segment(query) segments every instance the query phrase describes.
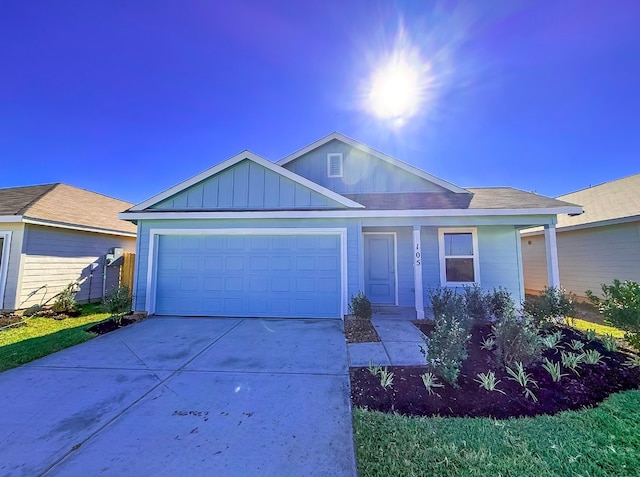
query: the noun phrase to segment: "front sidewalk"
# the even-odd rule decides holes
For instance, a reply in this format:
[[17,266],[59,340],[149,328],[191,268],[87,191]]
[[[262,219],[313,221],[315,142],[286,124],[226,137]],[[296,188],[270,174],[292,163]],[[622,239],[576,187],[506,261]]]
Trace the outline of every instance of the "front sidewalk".
[[380,315],[374,315],[372,322],[382,342],[358,343],[348,344],[349,366],[354,367],[368,366],[371,362],[375,365],[390,366],[425,365],[425,357],[419,349],[425,346],[423,333],[409,320],[395,317],[391,318]]

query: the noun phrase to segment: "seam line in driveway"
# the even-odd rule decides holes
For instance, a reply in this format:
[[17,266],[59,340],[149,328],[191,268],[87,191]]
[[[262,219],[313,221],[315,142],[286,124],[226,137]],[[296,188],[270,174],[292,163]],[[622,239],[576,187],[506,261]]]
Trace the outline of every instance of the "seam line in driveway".
[[[70,456],[76,450],[91,440],[118,419],[125,413],[132,408],[157,389],[162,386],[170,379],[203,353],[228,334],[240,325],[245,320],[241,320],[228,330],[213,341],[190,359],[184,363],[165,378],[160,381],[128,406],[123,409],[113,417],[79,443],[74,445],[72,448],[43,470],[39,475],[43,476],[50,472],[55,467]],[[139,369],[139,371],[150,371],[147,369]]]

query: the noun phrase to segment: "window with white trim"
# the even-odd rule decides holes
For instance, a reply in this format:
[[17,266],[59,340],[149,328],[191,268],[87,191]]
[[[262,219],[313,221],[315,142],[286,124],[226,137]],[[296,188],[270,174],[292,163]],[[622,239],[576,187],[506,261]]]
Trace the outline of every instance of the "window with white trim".
[[328,177],[343,177],[343,153],[331,153],[327,155],[327,165]]
[[467,285],[473,283],[479,283],[478,251],[477,232],[476,228],[444,228],[439,230],[439,247],[441,284],[444,286],[458,286]]

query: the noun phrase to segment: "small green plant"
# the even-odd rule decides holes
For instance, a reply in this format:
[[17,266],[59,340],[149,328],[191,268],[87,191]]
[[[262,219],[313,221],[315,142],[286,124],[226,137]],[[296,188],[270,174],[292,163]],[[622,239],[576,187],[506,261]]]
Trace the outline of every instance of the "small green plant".
[[575,353],[566,352],[562,351],[561,356],[562,365],[567,368],[573,371],[575,374],[579,376],[578,370],[579,366],[584,360],[584,355]]
[[601,340],[602,343],[605,349],[609,352],[616,352],[618,348],[618,344],[615,338],[610,334],[606,334]]
[[640,367],[640,356],[633,354],[635,355],[632,355],[628,356],[627,360],[623,364],[625,367],[632,368]]
[[569,347],[574,351],[578,352],[583,350],[584,348],[584,342],[583,342],[579,340],[572,339],[570,343],[569,342]]
[[640,284],[633,281],[622,281],[615,279],[612,285],[601,284],[603,299],[598,298],[594,293],[589,290],[586,293],[591,302],[597,307],[605,319],[605,323],[625,331],[625,340],[636,349],[640,349]]
[[585,333],[585,338],[590,342],[595,340],[596,336],[596,331],[593,329],[587,329]]
[[429,395],[434,395],[434,394],[439,396],[434,390],[434,388],[442,388],[443,384],[439,383],[437,377],[433,373],[427,372],[421,375],[423,384]]
[[394,373],[393,372],[389,372],[387,368],[385,367],[379,372],[380,382],[381,386],[385,389],[392,386],[393,382]]
[[379,366],[374,366],[372,359],[371,361],[370,359],[368,367],[368,371],[374,376],[378,376],[382,370],[383,369],[382,366],[378,365]]
[[493,336],[489,336],[484,338],[481,340],[481,349],[488,350],[486,351],[491,351],[495,346],[496,345],[496,341],[494,337]]
[[373,362],[371,359],[367,368],[371,375],[379,377],[381,385],[385,390],[392,385],[393,381],[394,373],[389,371],[387,367],[379,366],[374,366]]
[[559,348],[560,342],[562,338],[562,333],[559,329],[555,332],[541,338],[541,342],[547,349],[551,349],[556,350]]
[[421,351],[425,355],[427,364],[435,374],[453,386],[457,386],[457,381],[463,361],[468,357],[467,346],[470,336],[465,328],[457,318],[447,315],[435,316],[435,326],[431,336],[424,339],[426,347],[421,347]]
[[554,382],[559,382],[563,376],[567,376],[567,374],[561,373],[561,368],[559,362],[553,362],[544,357],[542,366],[549,374]]
[[66,314],[78,312],[78,305],[75,299],[76,294],[79,290],[79,286],[75,281],[65,287],[65,289],[58,294],[52,306],[52,310],[57,313],[61,313]]
[[478,382],[480,387],[484,388],[485,390],[492,391],[496,391],[504,394],[506,393],[495,386],[502,381],[496,379],[495,374],[492,370],[487,373],[477,373],[477,379],[474,379],[474,381]]
[[523,389],[523,393],[525,397],[529,398],[535,402],[539,401],[538,400],[534,393],[533,393],[529,387],[531,385],[537,388],[538,386],[537,382],[532,378],[531,374],[526,372],[522,363],[523,362],[515,362],[515,370],[510,367],[506,366],[506,371],[510,376],[507,378],[520,384]]
[[372,308],[370,300],[366,296],[361,290],[357,295],[351,297],[349,303],[349,313],[354,315],[355,319],[366,320],[370,320],[372,316]]
[[130,289],[126,286],[121,286],[119,287],[114,287],[107,292],[102,303],[102,308],[106,311],[112,314],[123,314],[131,310]]
[[517,361],[524,363],[524,365],[528,365],[539,360],[542,353],[542,346],[539,335],[530,317],[526,316],[518,317],[514,315],[505,315],[502,319],[498,320],[492,327],[492,334],[496,341],[496,357],[506,365],[511,365]]
[[540,296],[527,298],[522,304],[523,311],[531,316],[534,322],[537,327],[549,326],[554,320],[563,318],[572,313],[575,307],[575,296],[561,288],[551,287],[545,287]]
[[602,357],[601,353],[596,350],[588,350],[581,354],[584,363],[592,365],[599,364],[602,362]]

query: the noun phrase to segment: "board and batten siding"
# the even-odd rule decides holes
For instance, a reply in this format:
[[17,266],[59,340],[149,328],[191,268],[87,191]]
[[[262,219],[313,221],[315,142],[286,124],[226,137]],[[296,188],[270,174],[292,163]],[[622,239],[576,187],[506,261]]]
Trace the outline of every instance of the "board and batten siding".
[[11,233],[11,242],[8,256],[2,258],[2,260],[8,260],[8,265],[2,304],[0,307],[1,310],[13,311],[16,307],[17,298],[20,278],[21,263],[22,257],[22,248],[24,232],[24,224],[20,223],[4,223],[0,225],[0,231]]
[[[640,281],[640,223],[632,223],[588,228],[564,232],[559,229],[557,235],[558,254],[561,286],[579,297],[586,298],[586,289],[600,295],[602,283],[611,284],[614,279]],[[528,292],[536,293],[544,289],[547,284],[547,273],[544,235],[522,236],[522,244],[525,280],[525,287]]]
[[[121,247],[126,252],[135,252],[135,238],[35,225],[26,225],[23,246],[23,259],[20,290],[17,306],[23,308],[49,301],[73,281],[79,281],[80,289],[76,295],[76,300],[80,302],[96,301],[102,297],[103,263],[104,257],[113,247]],[[107,267],[107,290],[118,285],[119,275],[119,267]],[[99,264],[90,280],[91,264],[95,262]],[[36,291],[45,284],[46,288]]]
[[278,220],[268,219],[256,219],[242,220],[222,219],[213,221],[212,220],[145,220],[139,222],[138,231],[138,251],[136,257],[136,281],[134,293],[134,309],[138,311],[145,311],[146,299],[147,275],[149,268],[149,238],[151,229],[202,229],[204,234],[211,229],[219,230],[244,228],[253,229],[250,233],[255,234],[255,229],[261,228],[289,228],[293,230],[297,228],[347,228],[347,295],[346,300],[363,288],[359,282],[359,265],[358,258],[362,240],[358,221],[343,219],[282,219]]
[[[363,151],[338,141],[334,140],[282,166],[293,172],[340,194],[420,192],[442,192],[446,189],[419,177]],[[328,177],[327,156],[331,153],[341,153],[343,157],[343,177]]]
[[249,160],[243,160],[237,164],[151,207],[156,210],[200,210],[223,209],[261,209],[322,208],[344,208],[344,206],[310,189]]

